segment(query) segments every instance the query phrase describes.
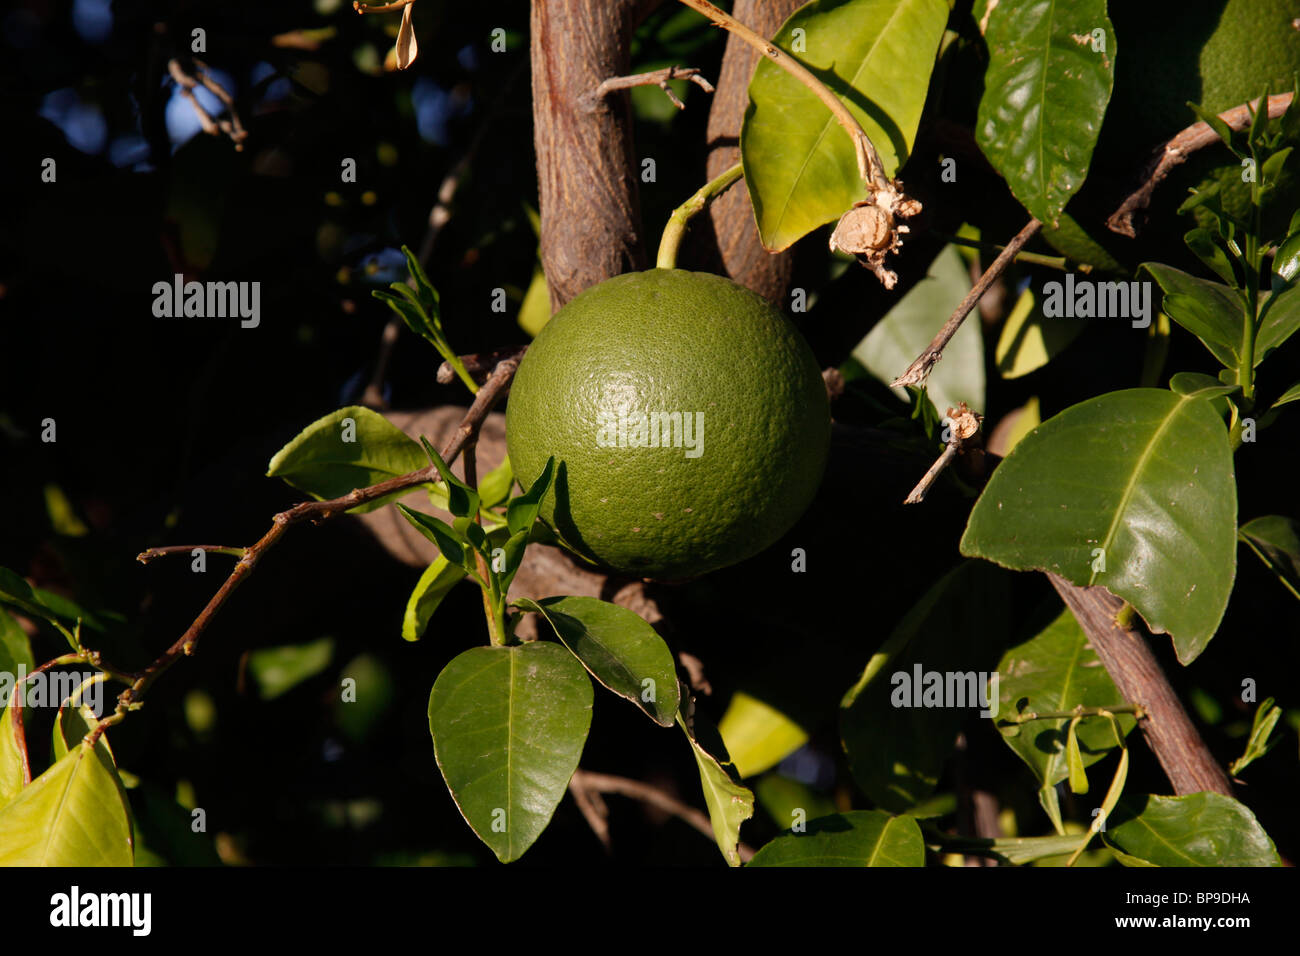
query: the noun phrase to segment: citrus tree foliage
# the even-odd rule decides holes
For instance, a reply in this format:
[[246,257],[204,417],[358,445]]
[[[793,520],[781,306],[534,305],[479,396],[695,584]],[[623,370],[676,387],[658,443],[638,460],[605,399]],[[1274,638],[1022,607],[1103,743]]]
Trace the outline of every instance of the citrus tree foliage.
[[[1015,865],[1276,866],[1298,832],[1280,807],[1296,784],[1295,621],[1300,619],[1300,517],[1294,505],[1295,404],[1300,392],[1300,194],[1294,172],[1300,105],[1259,106],[1295,89],[1294,68],[1261,66],[1253,107],[1223,120],[1244,99],[1211,72],[1238,29],[1228,19],[1144,52],[1143,14],[1102,1],[813,0],[796,9],[771,39],[845,107],[875,148],[883,177],[903,181],[925,207],[894,254],[902,286],[887,293],[845,255],[825,251],[825,228],[874,195],[843,124],[809,83],[767,58],[752,71],[738,150],[759,243],[774,254],[801,242],[800,285],[784,303],[824,364],[835,365],[837,437],[820,494],[804,522],[752,560],[664,591],[670,621],[654,626],[606,593],[523,597],[511,591],[530,548],[556,544],[556,507],[568,490],[564,460],[456,474],[428,438],[414,438],[348,389],[323,416],[300,416],[264,469],[283,494],[325,502],[419,472],[420,507],[405,486],[338,510],[376,515],[433,546],[435,557],[374,615],[366,646],[340,668],[331,634],[251,649],[238,663],[240,693],[260,707],[309,704],[305,688],[339,675],[344,697],[329,713],[338,740],[367,741],[400,712],[401,762],[425,761],[418,802],[447,801],[492,857],[509,864],[543,840],[570,792],[590,823],[590,756],[635,768],[640,753],[676,780],[668,806],[716,843],[711,859],[735,866],[927,866],[976,855]],[[0,673],[31,675],[42,660],[96,672],[55,705],[54,729],[25,714],[10,680],[0,716],[0,864],[85,865],[208,861],[213,851],[183,785],[174,798],[123,766],[108,741],[153,718],[182,720],[199,745],[218,730],[209,699],[196,692],[171,711],[134,713],[156,675],[111,667],[96,648],[140,654],[140,636],[100,593],[66,595],[0,567]],[[529,191],[505,221],[478,233],[451,214],[463,259],[403,251],[355,282],[349,309],[387,306],[411,335],[401,343],[473,398],[485,384],[460,357],[478,334],[456,273],[524,238],[520,285],[492,287],[517,315],[516,338],[537,333],[549,316]],[[1130,749],[1147,711],[1122,696],[1083,623],[1064,608],[1039,571],[1122,598],[1124,622],[1145,628],[1224,766],[1260,784],[1238,793],[1166,794],[1150,752]],[[706,146],[653,85],[633,90],[634,126],[669,175],[641,180],[649,222],[685,200]],[[1032,219],[1042,235],[1001,277],[1003,302],[967,319],[925,385],[891,389],[1006,241]],[[1156,193],[1142,240],[1119,240],[1103,224],[1158,145],[1200,117],[1216,140]],[[667,3],[637,30],[631,52],[649,70],[686,58],[716,64],[723,40],[695,12]],[[1140,79],[1160,55],[1195,64],[1201,51],[1207,102],[1154,117]],[[961,405],[985,417],[987,450],[964,446],[918,509],[895,504],[948,444]],[[1001,834],[960,833],[957,818],[974,780],[1002,800]],[[405,7],[392,66],[421,70],[422,14]],[[44,494],[51,527],[68,540],[91,533],[56,484]],[[310,585],[312,603],[336,601],[351,570],[323,565]],[[1300,64],[1294,30],[1261,14],[1252,28]],[[412,675],[381,662],[395,648],[420,653],[419,694],[395,700]],[[294,78],[297,110],[326,93],[306,69]],[[294,386],[317,393],[325,372],[306,361],[293,366]],[[195,564],[230,554],[252,569],[262,550],[214,547]],[[83,698],[112,685],[120,706],[96,713]],[[576,809],[554,840],[591,840]],[[475,176],[509,160],[498,143],[476,158]],[[704,109],[699,89],[674,78],[665,88]],[[362,803],[311,810],[361,820]],[[503,49],[527,49],[521,32],[502,30]],[[370,70],[361,53],[329,70]],[[423,74],[402,97],[433,96]],[[203,198],[172,196],[177,216]],[[299,43],[342,43],[332,32]]]

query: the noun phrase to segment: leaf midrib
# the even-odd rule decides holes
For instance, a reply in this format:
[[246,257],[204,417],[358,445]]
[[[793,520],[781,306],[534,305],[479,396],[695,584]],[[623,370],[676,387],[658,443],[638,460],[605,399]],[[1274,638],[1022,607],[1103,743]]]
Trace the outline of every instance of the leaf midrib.
[[[1178,402],[1169,411],[1142,452],[1136,466],[1130,474],[1120,501],[1112,516],[1109,529],[1101,544],[1104,559],[1108,554],[1122,518],[1126,511],[1139,479],[1145,470],[1153,451],[1159,444],[1165,432],[1190,398],[1181,395]],[[1095,585],[1099,571],[1091,570],[1088,582],[1089,586]]]

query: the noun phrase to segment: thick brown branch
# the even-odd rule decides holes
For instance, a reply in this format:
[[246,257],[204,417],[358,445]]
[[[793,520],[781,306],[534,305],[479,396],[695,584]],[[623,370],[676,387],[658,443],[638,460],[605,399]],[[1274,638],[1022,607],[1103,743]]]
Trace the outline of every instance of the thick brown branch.
[[[1206,122],[1200,121],[1184,129],[1167,142],[1159,152],[1159,157],[1141,187],[1128,196],[1106,222],[1111,231],[1134,239],[1138,231],[1136,216],[1148,207],[1154,191],[1173,170],[1195,152],[1219,141],[1219,137]],[[1218,115],[1234,131],[1245,130],[1252,122],[1252,109],[1258,108],[1259,102],[1257,98],[1248,104],[1238,105]],[[1294,93],[1270,95],[1267,106],[1269,118],[1278,118],[1288,109]]]
[[1233,797],[1232,784],[1196,730],[1144,637],[1138,630],[1118,624],[1117,616],[1124,606],[1123,601],[1102,587],[1080,587],[1049,571],[1048,578],[1080,624],[1123,698],[1140,706],[1145,713],[1138,725],[1178,796],[1207,790]]
[[891,383],[891,387],[900,387],[923,384],[934,366],[942,356],[943,350],[971,310],[997,278],[1003,273],[1026,243],[1038,232],[1042,224],[1036,218],[1032,220],[1011,240],[975,284],[928,346],[904,373]]

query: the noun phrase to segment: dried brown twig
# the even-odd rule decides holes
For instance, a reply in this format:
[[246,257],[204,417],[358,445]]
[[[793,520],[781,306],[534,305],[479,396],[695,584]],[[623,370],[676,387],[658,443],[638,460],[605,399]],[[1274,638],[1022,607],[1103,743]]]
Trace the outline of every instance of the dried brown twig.
[[[204,132],[210,135],[219,135],[223,133],[231,139],[237,151],[242,151],[244,141],[248,135],[241,122],[232,96],[209,73],[206,65],[196,59],[192,60],[197,75],[191,75],[180,64],[179,59],[173,58],[168,63],[168,72],[197,115]],[[209,90],[224,104],[230,119],[214,119],[196,98],[193,91],[199,84]]]
[[580,104],[589,111],[595,110],[609,93],[619,90],[648,85],[656,85],[660,87],[671,102],[680,110],[685,110],[685,105],[674,93],[667,81],[674,79],[688,79],[708,93],[714,93],[714,86],[701,75],[699,69],[671,66],[666,68],[639,74],[605,79],[595,89],[581,97]]
[[[1195,152],[1219,141],[1217,133],[1203,120],[1183,129],[1159,150],[1158,159],[1139,188],[1129,195],[1107,220],[1107,226],[1111,231],[1134,239],[1138,231],[1136,216],[1148,207],[1154,191],[1173,169],[1184,162]],[[1252,120],[1252,110],[1259,108],[1259,98],[1248,103],[1237,106],[1217,115],[1234,131],[1246,130]],[[1281,116],[1291,104],[1293,93],[1270,95],[1267,105],[1269,118]]]

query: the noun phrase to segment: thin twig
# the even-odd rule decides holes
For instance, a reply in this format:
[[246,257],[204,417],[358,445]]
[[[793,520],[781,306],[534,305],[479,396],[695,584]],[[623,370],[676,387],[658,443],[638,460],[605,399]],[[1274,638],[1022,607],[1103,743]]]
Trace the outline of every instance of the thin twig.
[[584,771],[578,770],[570,779],[569,790],[591,829],[608,854],[612,852],[612,847],[608,822],[608,809],[600,793],[592,788],[586,781]]
[[400,10],[413,3],[415,0],[396,0],[393,2],[377,5],[369,5],[358,1],[360,0],[353,0],[353,7],[356,12],[360,14],[374,14],[390,12]]
[[[240,583],[251,574],[262,557],[293,525],[306,521],[318,524],[359,506],[440,479],[435,464],[329,500],[304,502],[274,516],[271,529],[255,544],[246,549],[244,555],[195,620],[177,640],[145,669],[133,675],[135,682],[120,695],[114,713],[97,724],[90,736],[92,745],[108,726],[120,722],[128,711],[136,708],[150,685],[180,658],[194,654],[200,637]],[[518,360],[506,359],[500,363],[479,392],[457,428],[440,453],[449,464],[473,441],[486,416],[505,392],[518,366]]]
[[950,407],[944,420],[950,436],[942,454],[927,471],[905,500],[904,504],[918,504],[923,502],[933,483],[938,477],[964,449],[966,444],[978,433],[983,417],[971,411],[963,401],[955,409]]
[[891,387],[903,387],[909,385],[922,385],[942,355],[943,350],[974,306],[993,283],[1003,273],[1023,247],[1041,228],[1042,222],[1032,218],[1029,223],[1011,240],[975,284],[928,346],[903,374],[891,383]]
[[137,560],[145,564],[162,557],[178,554],[190,555],[195,550],[200,550],[206,553],[217,553],[242,558],[246,553],[247,549],[243,547],[205,545],[173,545],[160,547],[150,548],[138,555]]
[[[172,58],[167,65],[168,71],[183,96],[189,101],[198,118],[204,132],[210,135],[218,135],[224,132],[232,141],[237,152],[243,150],[243,141],[249,135],[241,124],[232,96],[208,74],[206,67],[199,60],[193,60],[198,78],[189,74],[180,64],[179,60]],[[225,105],[230,116],[230,120],[215,120],[199,102],[193,91],[199,84],[209,90]]]
[[[649,784],[628,778],[587,771],[580,768],[573,774],[579,781],[579,787],[600,793],[615,793],[639,800],[681,819],[712,840],[716,838],[711,823],[707,814],[678,800],[669,794]],[[737,845],[741,861],[747,862],[753,857],[755,850],[742,842]]]
[[[469,374],[480,386],[501,361],[508,359],[520,360],[529,347],[526,345],[513,346],[487,353],[477,353],[458,357]],[[449,384],[455,380],[457,373],[450,363],[444,361],[439,367],[436,376],[439,384]]]
[[738,162],[702,187],[671,214],[662,234],[656,264],[660,269],[675,269],[680,245],[690,219],[703,210],[710,201],[723,193],[743,175],[742,163]]
[[657,85],[662,89],[670,101],[680,110],[685,110],[685,105],[675,94],[667,82],[673,79],[688,79],[708,93],[714,93],[714,86],[701,75],[699,69],[676,66],[671,66],[666,68],[638,74],[605,79],[593,90],[579,98],[580,105],[589,112],[598,108],[602,100],[611,92],[640,86]]
[[[1146,209],[1157,186],[1179,165],[1186,161],[1192,153],[1220,141],[1216,132],[1203,120],[1184,128],[1159,150],[1158,158],[1141,187],[1128,196],[1107,221],[1108,229],[1133,239],[1139,230],[1135,220],[1138,213]],[[1217,115],[1233,130],[1238,131],[1246,129],[1253,120],[1252,110],[1259,107],[1259,97],[1247,104],[1242,104]],[[1293,92],[1269,96],[1267,106],[1269,118],[1276,118],[1286,112],[1291,103]]]

